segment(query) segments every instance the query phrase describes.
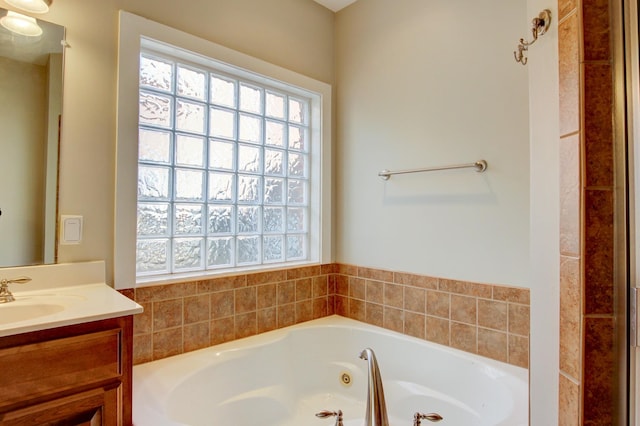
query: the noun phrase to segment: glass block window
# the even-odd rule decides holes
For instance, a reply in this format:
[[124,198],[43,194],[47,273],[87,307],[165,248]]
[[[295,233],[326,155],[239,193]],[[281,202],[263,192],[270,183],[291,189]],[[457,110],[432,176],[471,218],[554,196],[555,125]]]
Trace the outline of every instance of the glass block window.
[[235,76],[228,72],[193,64],[162,54],[144,51],[140,57],[138,155],[137,246],[136,268],[138,276],[237,268],[260,265],[305,261],[309,257],[310,183],[311,151],[310,100],[299,94]]

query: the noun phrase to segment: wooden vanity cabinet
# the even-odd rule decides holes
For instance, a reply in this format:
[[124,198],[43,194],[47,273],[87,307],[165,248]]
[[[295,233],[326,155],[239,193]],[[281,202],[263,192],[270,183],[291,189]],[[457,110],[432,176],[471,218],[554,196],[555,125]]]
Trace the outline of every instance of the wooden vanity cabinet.
[[4,337],[0,338],[0,425],[32,426],[37,425],[83,425],[128,426],[132,424],[131,404],[132,392],[132,316],[116,318]]

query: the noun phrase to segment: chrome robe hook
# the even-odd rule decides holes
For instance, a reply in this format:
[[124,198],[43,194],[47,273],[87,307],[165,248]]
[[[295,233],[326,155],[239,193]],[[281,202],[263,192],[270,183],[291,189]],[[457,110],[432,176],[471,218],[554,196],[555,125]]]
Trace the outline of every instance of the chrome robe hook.
[[551,19],[551,11],[545,8],[537,17],[532,20],[532,33],[533,39],[527,42],[524,38],[520,38],[519,43],[517,47],[517,51],[514,51],[514,56],[515,60],[523,65],[526,65],[528,59],[525,55],[524,52],[528,51],[528,47],[532,45],[537,41],[538,37],[544,35],[550,27]]

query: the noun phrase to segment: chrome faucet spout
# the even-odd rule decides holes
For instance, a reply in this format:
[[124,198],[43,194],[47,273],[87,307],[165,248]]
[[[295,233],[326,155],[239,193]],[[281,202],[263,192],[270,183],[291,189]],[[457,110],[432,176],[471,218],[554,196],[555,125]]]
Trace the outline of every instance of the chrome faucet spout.
[[360,358],[367,361],[368,365],[368,386],[367,405],[364,426],[389,426],[385,399],[382,381],[378,365],[374,351],[370,348],[366,348],[360,353]]

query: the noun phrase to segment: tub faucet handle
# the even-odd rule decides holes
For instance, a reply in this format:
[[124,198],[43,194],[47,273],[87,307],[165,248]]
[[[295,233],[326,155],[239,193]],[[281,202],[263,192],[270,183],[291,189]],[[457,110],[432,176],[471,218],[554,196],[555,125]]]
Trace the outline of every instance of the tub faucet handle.
[[336,421],[335,426],[344,426],[343,423],[343,414],[341,410],[335,411],[324,410],[320,412],[315,414],[315,416],[319,418],[336,417]]
[[421,424],[421,420],[427,420],[431,422],[438,422],[444,419],[443,418],[443,417],[436,413],[429,413],[425,414],[418,412],[417,411],[414,415],[414,426],[420,426]]

